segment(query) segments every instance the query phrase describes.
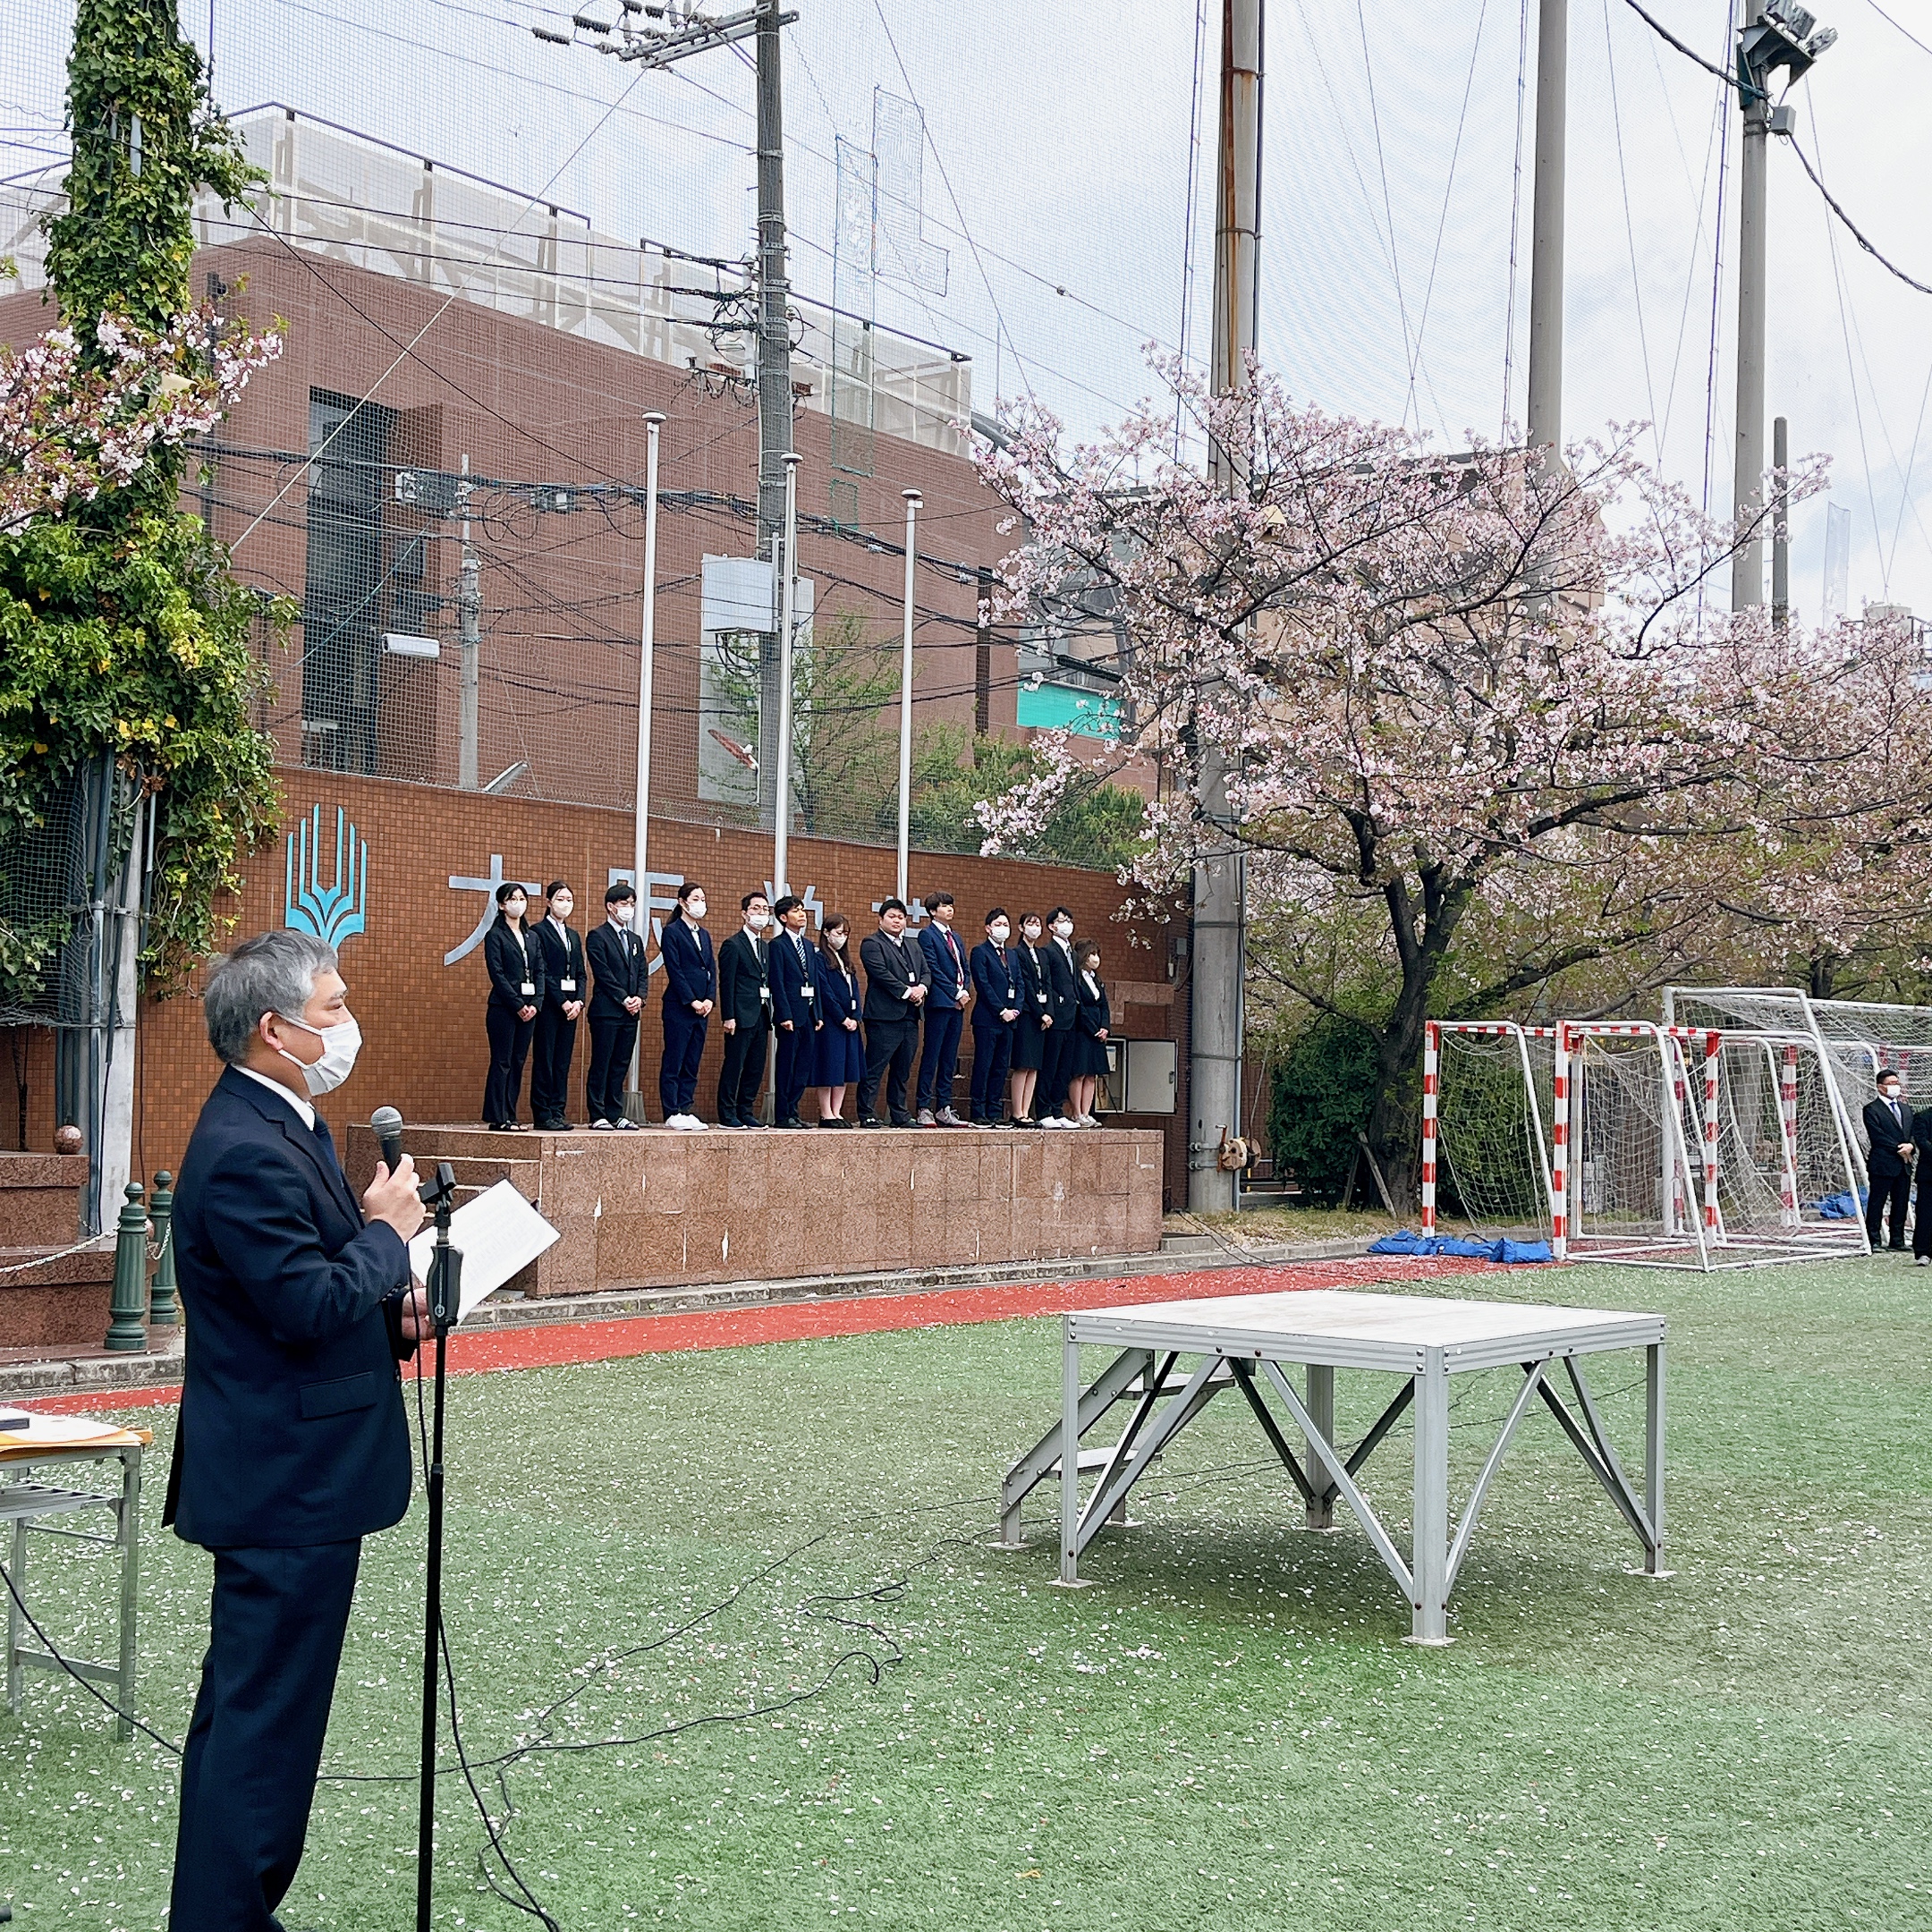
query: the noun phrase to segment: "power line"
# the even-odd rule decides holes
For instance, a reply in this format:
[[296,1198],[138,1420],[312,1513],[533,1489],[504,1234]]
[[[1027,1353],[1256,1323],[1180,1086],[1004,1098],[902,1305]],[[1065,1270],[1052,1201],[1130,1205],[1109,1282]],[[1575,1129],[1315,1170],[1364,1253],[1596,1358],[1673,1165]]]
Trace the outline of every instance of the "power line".
[[1862,249],[1898,280],[1922,294],[1932,295],[1932,286],[1918,280],[1895,265],[1868,239],[1826,187],[1822,178],[1792,134],[1785,133],[1784,138],[1799,159],[1802,167],[1832,211]]

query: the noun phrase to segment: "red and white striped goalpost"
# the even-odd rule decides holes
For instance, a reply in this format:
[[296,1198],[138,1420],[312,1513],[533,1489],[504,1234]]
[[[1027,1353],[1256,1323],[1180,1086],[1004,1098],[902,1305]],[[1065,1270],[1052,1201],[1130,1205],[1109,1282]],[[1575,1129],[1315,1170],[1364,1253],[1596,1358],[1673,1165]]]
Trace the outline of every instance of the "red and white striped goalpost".
[[1441,1037],[1441,1024],[1432,1021],[1425,1025],[1423,1076],[1420,1210],[1423,1234],[1433,1234],[1436,1224],[1436,1171]]
[[1555,1029],[1553,1080],[1551,1196],[1552,1257],[1559,1263],[1566,1258],[1569,1235],[1568,1198],[1569,1148],[1571,1114],[1570,1030],[1568,1022],[1559,1021]]

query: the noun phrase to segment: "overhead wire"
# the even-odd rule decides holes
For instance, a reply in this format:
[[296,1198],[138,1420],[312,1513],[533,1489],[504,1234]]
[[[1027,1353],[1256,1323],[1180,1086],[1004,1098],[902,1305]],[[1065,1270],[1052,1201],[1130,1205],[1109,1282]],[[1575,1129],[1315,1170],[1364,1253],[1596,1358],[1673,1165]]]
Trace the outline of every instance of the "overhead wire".
[[1507,439],[1510,430],[1513,371],[1514,323],[1520,239],[1520,222],[1529,38],[1529,0],[1520,0],[1519,58],[1516,89],[1516,110],[1513,168],[1507,295],[1505,302],[1503,402],[1498,440]]

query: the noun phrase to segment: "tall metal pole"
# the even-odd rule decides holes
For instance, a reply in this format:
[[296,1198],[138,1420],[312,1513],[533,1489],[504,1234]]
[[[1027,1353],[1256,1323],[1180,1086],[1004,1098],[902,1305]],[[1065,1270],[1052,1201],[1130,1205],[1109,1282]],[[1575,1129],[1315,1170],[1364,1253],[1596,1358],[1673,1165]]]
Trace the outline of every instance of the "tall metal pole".
[[1776,478],[1773,526],[1772,572],[1772,605],[1774,623],[1781,631],[1788,626],[1789,616],[1789,552],[1788,420],[1780,415],[1774,420],[1773,466]]
[[913,647],[916,546],[916,519],[923,500],[916,489],[902,490],[906,511],[900,724],[897,859],[895,894],[902,902],[907,898],[909,873],[914,668]]
[[1530,450],[1552,453],[1541,460],[1554,466],[1562,462],[1562,393],[1563,389],[1568,0],[1539,0],[1527,423]]
[[[650,940],[650,896],[648,880],[648,833],[654,686],[655,620],[660,434],[666,417],[657,411],[644,414],[647,432],[646,504],[633,857],[633,884],[637,894],[636,929],[647,950]],[[642,1095],[642,1030],[640,1026],[633,1051],[629,1084],[631,1090]]]
[[[787,281],[781,60],[781,10],[779,0],[760,0],[756,40],[758,290],[758,392],[759,430],[759,470],[757,530],[759,555],[774,555],[784,517],[786,457],[793,449],[789,292]],[[780,767],[778,719],[784,701],[778,670],[778,638],[767,631],[760,645],[759,770],[758,782],[761,816],[775,825],[776,777]]]
[[[1741,523],[1759,511],[1765,463],[1764,407],[1767,265],[1766,205],[1768,102],[1760,93],[1744,102],[1740,214],[1733,517]],[[1733,612],[1760,606],[1764,601],[1762,531],[1733,553],[1732,599]],[[1762,0],[1749,0],[1748,22],[1754,24],[1763,16]]]
[[459,591],[460,652],[459,708],[459,789],[474,792],[479,789],[479,715],[480,594],[479,561],[471,544],[471,526],[468,513],[470,499],[470,457],[466,452],[461,458],[462,478],[457,492],[464,513],[461,531],[461,570]]
[[797,585],[797,473],[801,458],[792,453],[786,455],[779,644],[778,763],[775,776],[774,892],[781,895],[788,892],[788,839],[792,805],[792,671]]
[[[1227,1211],[1235,1206],[1235,1176],[1220,1169],[1216,1156],[1223,1132],[1240,1134],[1241,1091],[1243,860],[1227,803],[1225,765],[1216,746],[1204,741],[1199,750],[1199,809],[1209,839],[1193,877],[1188,1206],[1194,1212]],[[1224,0],[1211,381],[1216,395],[1233,394],[1249,386],[1249,364],[1257,341],[1263,23],[1263,0]],[[1210,464],[1216,482],[1230,493],[1247,487],[1230,452],[1211,446]]]

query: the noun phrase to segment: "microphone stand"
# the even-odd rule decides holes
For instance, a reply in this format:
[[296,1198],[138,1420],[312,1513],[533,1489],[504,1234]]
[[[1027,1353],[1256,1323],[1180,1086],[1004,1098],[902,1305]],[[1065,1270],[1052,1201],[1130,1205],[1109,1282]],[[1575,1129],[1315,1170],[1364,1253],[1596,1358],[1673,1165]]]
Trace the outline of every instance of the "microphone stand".
[[446,1339],[459,1315],[462,1254],[449,1241],[456,1183],[452,1165],[439,1163],[434,1182],[421,1189],[423,1201],[434,1213],[436,1241],[426,1286],[434,1328],[434,1409],[432,1446],[426,1480],[428,1505],[428,1549],[419,1830],[417,1932],[430,1932],[432,1907],[436,1762],[444,1522],[444,1462]]

